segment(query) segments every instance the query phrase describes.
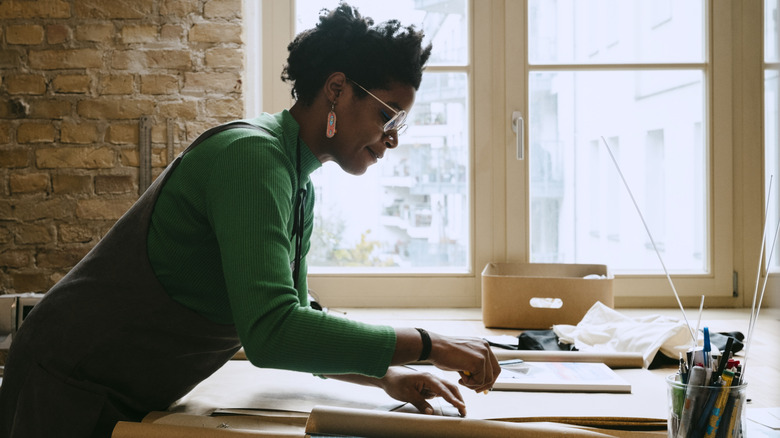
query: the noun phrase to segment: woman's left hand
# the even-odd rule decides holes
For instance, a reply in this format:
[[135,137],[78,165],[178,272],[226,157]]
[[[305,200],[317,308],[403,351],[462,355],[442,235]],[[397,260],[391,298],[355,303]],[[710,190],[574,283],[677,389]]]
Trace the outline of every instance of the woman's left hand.
[[436,397],[442,397],[457,409],[461,416],[466,416],[466,407],[457,385],[426,372],[421,372],[401,366],[391,366],[384,377],[380,381],[380,385],[388,395],[397,400],[410,403],[423,413],[432,414],[434,410],[426,400]]

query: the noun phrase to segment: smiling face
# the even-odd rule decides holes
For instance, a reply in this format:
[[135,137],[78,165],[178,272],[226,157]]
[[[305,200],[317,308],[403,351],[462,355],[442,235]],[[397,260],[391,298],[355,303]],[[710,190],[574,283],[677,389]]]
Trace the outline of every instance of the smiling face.
[[[345,171],[354,175],[361,175],[373,164],[383,157],[388,149],[394,148],[399,144],[396,131],[383,132],[383,126],[394,114],[378,100],[371,96],[360,92],[358,87],[347,80],[346,85],[339,95],[335,109],[337,120],[336,126],[337,134],[326,142],[324,153],[326,160],[333,160]],[[408,113],[413,105],[415,97],[415,89],[410,85],[394,83],[387,89],[376,89],[368,90],[375,96],[397,111],[404,110]]]

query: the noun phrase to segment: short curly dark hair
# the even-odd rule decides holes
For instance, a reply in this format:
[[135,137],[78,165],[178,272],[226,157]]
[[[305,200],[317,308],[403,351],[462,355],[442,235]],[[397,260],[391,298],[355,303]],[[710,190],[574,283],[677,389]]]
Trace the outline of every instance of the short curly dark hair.
[[[412,25],[404,27],[398,20],[390,20],[375,26],[373,19],[361,16],[357,9],[342,1],[336,8],[330,11],[323,9],[320,13],[319,22],[314,28],[301,32],[288,46],[289,55],[281,77],[285,81],[292,83],[291,93],[293,98],[307,105],[311,104],[328,76],[334,72],[343,72],[351,79],[369,89],[386,89],[393,82],[410,85],[418,90],[422,77],[422,70],[430,55],[432,46],[422,47],[423,33]],[[361,89],[356,89],[357,95],[366,95]]]

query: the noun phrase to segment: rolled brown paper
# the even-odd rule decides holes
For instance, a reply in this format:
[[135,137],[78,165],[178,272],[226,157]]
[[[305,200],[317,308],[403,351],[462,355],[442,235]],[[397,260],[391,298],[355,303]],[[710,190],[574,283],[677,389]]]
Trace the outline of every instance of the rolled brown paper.
[[530,362],[588,362],[603,363],[613,369],[622,368],[643,368],[644,364],[642,353],[603,352],[563,351],[533,350],[505,350],[493,349],[494,354],[498,360],[519,359]]
[[244,437],[251,438],[303,438],[303,434],[254,431],[247,431],[213,428],[146,423],[124,422],[119,421],[112,434],[112,438],[240,438]]
[[504,438],[508,436],[521,436],[529,438],[578,437],[589,438],[609,437],[610,435],[573,426],[551,423],[518,423],[405,413],[398,413],[335,407],[316,406],[310,415],[306,427],[306,433],[358,436],[370,438],[408,438],[424,436],[430,438],[469,438],[477,436],[481,438]]

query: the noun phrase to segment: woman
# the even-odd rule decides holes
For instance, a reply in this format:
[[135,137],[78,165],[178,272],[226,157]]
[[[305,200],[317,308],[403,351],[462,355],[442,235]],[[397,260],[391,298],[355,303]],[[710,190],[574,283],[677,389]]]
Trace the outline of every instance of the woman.
[[290,53],[282,78],[291,83],[295,103],[290,110],[218,127],[203,134],[166,170],[93,250],[61,280],[30,313],[12,344],[0,393],[0,435],[5,436],[108,436],[118,420],[139,420],[151,410],[163,410],[228,361],[241,345],[253,365],[315,373],[384,389],[391,396],[431,413],[427,398],[441,396],[465,415],[465,405],[456,385],[398,365],[426,358],[441,369],[460,371],[462,385],[477,391],[490,389],[501,369],[485,341],[442,336],[419,329],[368,325],[329,315],[308,306],[305,259],[312,230],[314,196],[309,174],[328,160],[358,176],[397,145],[406,113],[411,109],[431,47],[421,48],[422,33],[393,21],[376,26],[343,2],[333,11],[321,14],[319,25],[298,35],[288,48]]

